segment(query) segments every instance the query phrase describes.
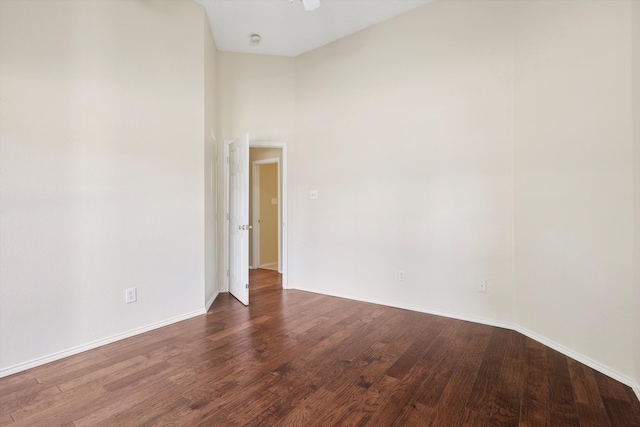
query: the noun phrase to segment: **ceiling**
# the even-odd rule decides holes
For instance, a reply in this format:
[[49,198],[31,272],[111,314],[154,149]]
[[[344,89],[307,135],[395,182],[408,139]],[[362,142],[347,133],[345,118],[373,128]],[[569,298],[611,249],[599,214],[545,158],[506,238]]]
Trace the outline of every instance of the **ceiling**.
[[[321,7],[314,11],[305,11],[300,0],[195,0],[205,7],[218,50],[238,52],[287,56],[293,57],[309,51],[430,2],[432,0],[321,0]],[[260,34],[262,41],[257,44],[252,44],[249,37],[253,34]]]

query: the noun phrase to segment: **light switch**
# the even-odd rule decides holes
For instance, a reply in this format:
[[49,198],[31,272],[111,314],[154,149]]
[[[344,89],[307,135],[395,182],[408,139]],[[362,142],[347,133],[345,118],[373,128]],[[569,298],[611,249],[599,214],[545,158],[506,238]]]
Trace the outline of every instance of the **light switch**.
[[309,195],[310,199],[317,199],[318,197],[318,191],[316,190],[310,190]]

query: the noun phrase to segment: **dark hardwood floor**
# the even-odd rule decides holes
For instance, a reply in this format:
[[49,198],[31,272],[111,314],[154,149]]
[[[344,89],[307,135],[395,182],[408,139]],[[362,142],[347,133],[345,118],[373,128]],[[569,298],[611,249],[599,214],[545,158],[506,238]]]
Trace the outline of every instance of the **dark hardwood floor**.
[[628,387],[518,333],[503,329],[430,315],[293,290],[281,291],[279,274],[270,270],[251,271],[251,306],[247,309],[227,294],[220,294],[207,315],[191,319],[5,378],[0,379],[0,425],[9,426],[306,426],[560,426],[627,427],[640,426],[640,403]]

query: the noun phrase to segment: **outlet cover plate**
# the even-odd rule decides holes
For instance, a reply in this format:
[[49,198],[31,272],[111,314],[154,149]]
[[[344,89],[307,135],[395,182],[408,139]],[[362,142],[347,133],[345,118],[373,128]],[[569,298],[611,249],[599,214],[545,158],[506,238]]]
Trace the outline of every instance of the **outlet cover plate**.
[[487,280],[481,280],[479,283],[478,288],[478,292],[482,292],[486,293],[487,291]]
[[127,304],[132,303],[137,301],[137,291],[135,287],[131,288],[127,288],[126,291],[126,302]]

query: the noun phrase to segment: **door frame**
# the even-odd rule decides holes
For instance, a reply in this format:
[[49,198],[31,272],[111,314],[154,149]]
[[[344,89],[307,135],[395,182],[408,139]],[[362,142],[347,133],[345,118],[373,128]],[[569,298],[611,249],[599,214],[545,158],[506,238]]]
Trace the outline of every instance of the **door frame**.
[[[220,222],[219,211],[219,204],[218,165],[218,143],[213,128],[211,131],[211,145],[213,153],[210,159],[209,171],[210,173],[209,181],[212,212],[213,218],[213,252],[205,262],[212,262],[214,270],[213,273],[213,293],[211,297],[207,298],[206,267],[205,268],[205,290],[204,294],[205,302],[205,307],[207,311],[212,305],[220,291],[220,278],[218,273],[219,265],[219,259],[218,255],[219,251],[219,226]],[[205,239],[208,238],[205,231]]]
[[[271,158],[267,159],[257,160],[252,162],[252,199],[251,208],[253,226],[251,243],[253,248],[252,255],[252,268],[260,268],[260,243],[261,239],[260,235],[261,229],[261,225],[259,221],[260,215],[260,166],[271,164],[276,164],[277,170],[277,224],[282,224],[281,189],[281,180],[280,175],[281,167],[279,158]],[[278,272],[282,274],[282,240],[281,236],[282,232],[282,228],[278,225]]]
[[[281,224],[280,222],[282,248],[281,249],[281,260],[282,288],[289,289],[288,276],[288,177],[287,143],[283,142],[253,141],[249,140],[249,148],[279,148],[282,152],[281,175]],[[222,286],[219,292],[228,292],[229,288],[229,189],[229,141],[224,140],[224,150],[223,199],[224,224],[223,231],[223,252],[222,256],[223,260],[223,279],[221,282]]]

